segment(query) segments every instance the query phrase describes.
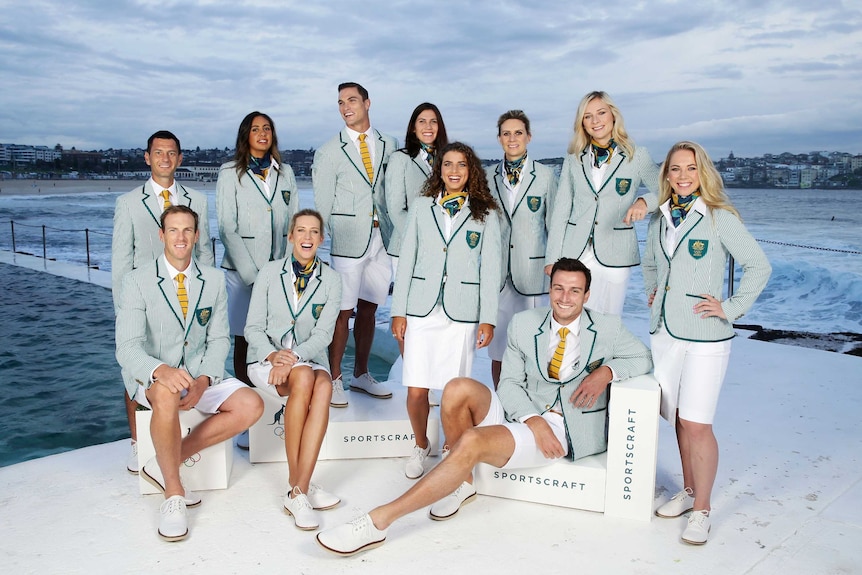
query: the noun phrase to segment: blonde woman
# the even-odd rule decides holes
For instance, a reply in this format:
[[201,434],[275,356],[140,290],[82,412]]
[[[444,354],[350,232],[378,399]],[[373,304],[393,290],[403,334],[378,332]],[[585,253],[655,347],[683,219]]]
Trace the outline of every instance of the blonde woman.
[[[591,269],[593,280],[589,309],[621,316],[632,267],[638,265],[640,261],[634,222],[642,219],[657,208],[658,169],[645,148],[636,146],[627,133],[621,112],[607,93],[596,90],[585,95],[578,107],[574,128],[574,136],[563,164],[549,232],[545,272],[549,273],[551,265],[561,257],[577,258]],[[644,183],[650,192],[638,197],[640,183]]]
[[[660,171],[660,209],[651,218],[643,266],[645,288],[651,310],[651,343],[656,376],[661,386],[661,414],[675,427],[683,471],[683,489],[655,511],[659,517],[674,518],[692,510],[681,540],[696,545],[706,543],[710,527],[710,497],[717,471],[718,448],[712,424],[729,357],[734,330],[732,324],[750,308],[767,283],[772,269],[758,243],[745,228],[723,189],[721,178],[704,149],[696,143],[683,141],[673,145]],[[729,254],[745,271],[733,296],[722,300],[723,285]]]

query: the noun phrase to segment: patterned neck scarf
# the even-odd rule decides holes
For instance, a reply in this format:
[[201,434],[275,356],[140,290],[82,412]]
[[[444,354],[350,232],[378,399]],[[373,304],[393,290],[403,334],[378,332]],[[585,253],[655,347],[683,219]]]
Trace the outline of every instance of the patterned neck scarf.
[[594,164],[597,169],[604,164],[610,161],[617,148],[617,145],[612,138],[606,147],[603,147],[593,140],[591,140],[591,145],[594,158]]
[[294,285],[298,297],[301,297],[307,285],[308,281],[317,267],[319,260],[316,256],[304,266],[292,256],[291,256],[293,272],[296,278]]
[[433,168],[435,159],[435,149],[433,145],[429,145],[422,142],[420,142],[421,149],[425,151],[427,155],[426,160],[429,166]]
[[439,202],[442,207],[447,211],[450,217],[455,217],[463,206],[468,196],[466,190],[461,192],[452,193],[442,197]]
[[671,196],[670,211],[674,226],[679,227],[684,220],[694,204],[696,199],[700,196],[700,191],[696,191],[688,196],[679,196],[676,192],[672,192]]
[[506,175],[510,185],[515,186],[520,179],[520,175],[528,153],[525,152],[523,156],[518,159],[511,161],[504,159]]
[[267,175],[271,164],[271,156],[268,151],[263,158],[259,159],[255,158],[253,155],[250,155],[249,167],[255,175],[256,175],[262,180],[266,180]]

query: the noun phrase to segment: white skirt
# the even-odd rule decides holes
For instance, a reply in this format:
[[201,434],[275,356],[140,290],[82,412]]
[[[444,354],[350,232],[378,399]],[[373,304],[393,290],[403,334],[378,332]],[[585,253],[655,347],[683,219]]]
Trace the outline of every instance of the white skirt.
[[470,376],[475,350],[476,336],[478,325],[474,323],[457,323],[447,317],[441,305],[438,304],[427,317],[408,316],[404,345],[402,382],[404,386],[441,390],[452,378]]

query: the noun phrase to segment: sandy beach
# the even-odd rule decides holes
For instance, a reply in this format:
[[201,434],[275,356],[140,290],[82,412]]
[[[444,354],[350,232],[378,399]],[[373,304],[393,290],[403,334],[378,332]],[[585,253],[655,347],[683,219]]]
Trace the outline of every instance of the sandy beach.
[[[115,192],[119,193],[128,191],[137,185],[141,185],[143,180],[124,179],[120,180],[116,179],[94,180],[90,179],[58,179],[48,180],[26,179],[6,179],[0,181],[0,195],[10,195],[24,196],[86,193],[91,192]],[[193,182],[198,185],[202,182]]]

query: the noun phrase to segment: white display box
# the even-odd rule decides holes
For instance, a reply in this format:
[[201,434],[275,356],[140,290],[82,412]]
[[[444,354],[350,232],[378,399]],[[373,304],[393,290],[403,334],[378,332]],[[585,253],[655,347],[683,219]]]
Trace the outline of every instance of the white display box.
[[649,521],[653,514],[658,435],[660,387],[651,374],[612,383],[609,411],[609,439],[607,452],[574,461],[562,460],[548,466],[522,470],[503,470],[484,464],[479,464],[474,471],[474,480],[477,492],[481,494],[605,513],[609,516]]
[[[188,490],[198,491],[228,488],[233,462],[233,437],[205,449],[183,462],[181,472],[184,484]],[[155,453],[150,434],[151,410],[138,410],[136,415],[138,458],[141,468]],[[190,431],[210,416],[193,409],[188,411],[180,411],[180,425],[182,437],[188,436]],[[145,479],[141,472],[139,482],[141,494],[154,494],[160,492]]]
[[[406,389],[399,384],[384,382],[385,386],[394,393],[391,399],[376,399],[360,392],[346,392],[350,404],[345,408],[330,408],[330,420],[318,460],[400,457],[411,456],[415,442],[415,438],[406,412]],[[265,392],[255,389],[265,402],[264,415],[249,430],[249,455],[251,463],[272,462],[285,462],[283,412],[284,400]],[[437,408],[432,408],[429,418],[427,433],[433,454],[439,449],[439,420]]]

